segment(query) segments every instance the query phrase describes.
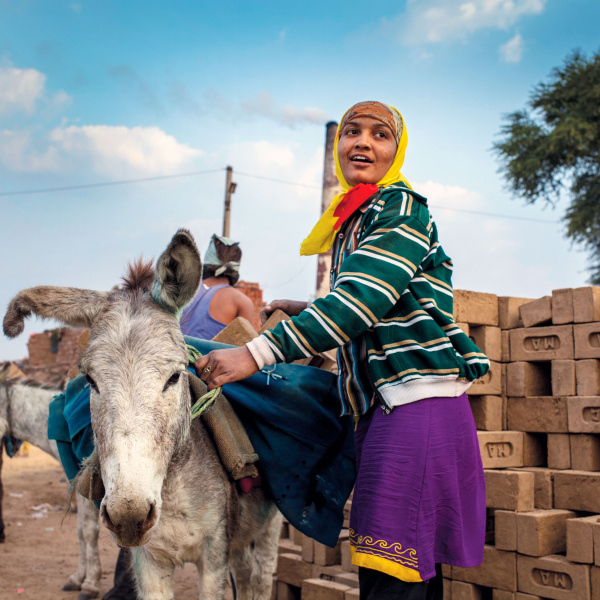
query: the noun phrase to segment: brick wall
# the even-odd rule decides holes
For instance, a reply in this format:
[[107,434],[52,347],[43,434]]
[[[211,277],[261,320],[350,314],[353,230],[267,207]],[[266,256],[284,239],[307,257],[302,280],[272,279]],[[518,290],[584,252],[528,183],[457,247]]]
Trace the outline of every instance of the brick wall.
[[251,299],[254,305],[254,316],[252,322],[253,327],[258,331],[261,327],[259,313],[266,304],[263,300],[263,292],[258,283],[243,281],[239,280],[235,286],[238,289]]

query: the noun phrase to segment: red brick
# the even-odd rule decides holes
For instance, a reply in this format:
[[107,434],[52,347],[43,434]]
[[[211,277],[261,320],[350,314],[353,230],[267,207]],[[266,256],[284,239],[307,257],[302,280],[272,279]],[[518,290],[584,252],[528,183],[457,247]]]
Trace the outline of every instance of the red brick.
[[468,336],[470,335],[470,327],[468,323],[462,323],[460,322],[455,324]]
[[595,396],[600,395],[600,360],[588,359],[586,360],[579,360],[575,362],[576,372],[576,381],[577,395],[582,396]]
[[551,363],[551,378],[552,388],[551,392],[553,396],[574,396],[576,393],[576,384],[575,369],[576,361],[572,360],[553,360]]
[[502,362],[510,362],[510,336],[508,330],[501,330],[501,346]]
[[350,572],[343,572],[334,576],[334,580],[336,583],[340,583],[348,586],[354,588],[359,588],[359,583],[358,574]]
[[276,592],[275,600],[301,600],[301,588],[296,587],[288,584],[282,581],[277,581],[275,587]]
[[250,341],[258,336],[258,335],[250,322],[246,319],[242,317],[237,317],[232,321],[213,338],[213,341],[238,346],[243,346]]
[[518,398],[507,398],[508,429],[518,431],[556,433],[565,433],[569,432],[568,409],[568,403],[571,399],[548,396],[544,397]]
[[515,593],[507,591],[494,589],[492,591],[492,600],[515,600]]
[[573,292],[572,288],[552,290],[552,323],[555,325],[559,325],[573,323],[574,319],[574,313]]
[[534,362],[561,359],[574,359],[573,326],[569,325],[515,329],[510,332],[510,345],[511,361],[530,361]]
[[516,553],[498,550],[492,546],[486,545],[484,549],[484,561],[481,565],[471,568],[452,567],[452,575],[453,579],[492,588],[495,588],[507,591],[517,591],[516,563]]
[[594,553],[593,524],[600,524],[600,515],[592,515],[592,516],[570,519],[567,522],[567,549],[566,554],[568,561],[589,564],[594,564]]
[[304,562],[300,556],[296,554],[279,554],[277,566],[277,576],[278,580],[299,588],[302,587],[302,582],[306,579],[312,578],[313,572],[313,565],[309,563]]
[[555,507],[592,513],[600,513],[600,473],[583,471],[566,470],[568,471],[556,471],[554,475],[554,503]]
[[592,600],[600,600],[600,568],[596,567],[597,566],[592,566],[590,570],[591,594]]
[[451,591],[452,582],[450,579],[444,578],[442,583],[443,587],[443,591],[442,596],[444,600],[452,600]]
[[490,360],[499,362],[502,360],[501,339],[501,331],[499,327],[487,326],[471,326],[470,329],[469,337]]
[[517,328],[523,326],[520,317],[519,310],[521,306],[532,301],[532,299],[511,297],[498,297],[499,313],[499,324],[500,328],[505,330]]
[[341,543],[349,538],[347,530],[342,532],[335,547],[332,548],[316,541],[314,543],[314,563],[321,566],[337,565],[341,564]]
[[576,397],[568,398],[568,417],[569,431],[573,433],[600,433],[600,396]]
[[500,395],[502,392],[502,385],[501,364],[490,360],[490,369],[484,376],[474,381],[467,392],[471,395]]
[[[352,588],[345,592],[344,599],[345,600],[359,600],[360,598],[360,594],[358,589],[356,589]],[[451,599],[446,599],[449,600]]]
[[503,399],[499,396],[484,395],[482,396],[468,396],[476,427],[478,430],[491,431],[503,430]]
[[530,468],[524,468],[519,470],[530,472],[534,475],[534,505],[536,509],[550,509],[554,507],[553,500],[554,493],[553,478],[556,471],[548,468],[538,468],[532,467]]
[[574,337],[575,359],[595,359],[600,358],[600,322],[589,323],[574,325]]
[[516,519],[517,539],[517,553],[532,556],[545,556],[549,554],[564,553],[566,549],[566,542],[567,520],[577,516],[575,512],[568,510],[553,509],[549,510],[540,510],[523,513],[517,513]]
[[280,553],[291,553],[301,555],[302,553],[302,546],[294,544],[289,538],[283,538],[279,540],[278,547]]
[[302,540],[301,551],[301,556],[303,561],[309,563],[314,563],[314,545],[315,541],[311,538],[303,534]]
[[495,546],[498,550],[509,551],[517,551],[517,513],[513,511],[499,510],[494,511],[495,523]]
[[600,471],[600,437],[593,434],[577,434],[569,436],[570,443],[571,465],[571,469],[586,471]]
[[551,382],[549,370],[546,363],[538,363],[518,361],[507,364],[506,389],[506,395],[514,397],[547,396],[551,394]]
[[491,508],[520,511],[534,510],[534,487],[535,479],[533,473],[525,471],[499,470],[485,470],[486,492],[486,506]]
[[464,322],[473,325],[483,325],[498,326],[498,298],[494,294],[475,292],[463,290],[454,290],[454,320],[457,322]]
[[573,289],[574,317],[574,323],[586,323],[600,320],[600,288],[588,286]]
[[538,595],[555,600],[590,600],[590,575],[589,566],[570,563],[565,557],[557,555],[551,555],[541,558],[534,558],[517,554],[518,587],[519,591]]
[[514,467],[523,467],[523,457],[524,433],[513,431],[478,431],[478,437],[481,456],[484,468],[488,469]]
[[356,565],[352,564],[352,560],[350,546],[350,542],[348,540],[341,542],[341,566],[345,571],[358,573],[358,568]]
[[552,300],[550,296],[546,296],[525,304],[520,307],[520,316],[524,327],[528,328],[534,326],[546,324],[550,323],[552,320]]
[[318,579],[308,579],[303,581],[302,586],[302,600],[344,600],[345,592],[352,589],[348,586],[331,581],[329,581]]
[[474,584],[458,581],[451,581],[451,598],[454,600],[483,600],[484,596],[484,591],[482,587]]
[[568,434],[548,434],[547,439],[548,463],[548,467],[552,469],[570,469],[571,467],[570,445],[569,436]]

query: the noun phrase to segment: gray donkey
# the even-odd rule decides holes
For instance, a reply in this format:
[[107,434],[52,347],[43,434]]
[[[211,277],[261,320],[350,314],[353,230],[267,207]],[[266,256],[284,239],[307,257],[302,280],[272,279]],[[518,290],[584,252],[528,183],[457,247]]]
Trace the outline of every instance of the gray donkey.
[[262,489],[255,488],[245,496],[226,475],[207,431],[198,419],[191,421],[186,347],[177,318],[184,306],[192,299],[200,282],[201,260],[192,235],[181,228],[158,260],[155,274],[150,264],[137,263],[131,267],[120,291],[100,292],[71,288],[44,286],[23,290],[11,302],[4,320],[4,333],[12,338],[22,332],[25,319],[31,314],[56,319],[71,327],[90,327],[90,341],[78,362],[91,387],[91,416],[105,494],[100,507],[100,518],[120,547],[132,547],[132,560],[139,598],[147,600],[173,599],[173,570],[187,562],[195,563],[199,572],[201,598],[219,600],[224,598],[229,570],[234,578],[238,600],[267,600],[271,597],[272,579],[276,564],[281,515]]
[[[0,443],[4,436],[10,435],[29,442],[41,449],[59,461],[59,456],[56,442],[47,438],[49,405],[53,398],[60,390],[41,386],[29,380],[16,379],[6,379],[6,375],[10,369],[10,363],[0,370]],[[77,533],[80,547],[79,560],[77,571],[70,575],[63,589],[67,591],[80,590],[77,600],[90,600],[98,596],[99,592],[98,584],[101,577],[101,569],[98,546],[98,511],[95,506],[77,493]],[[0,535],[3,529],[1,505],[0,506]]]

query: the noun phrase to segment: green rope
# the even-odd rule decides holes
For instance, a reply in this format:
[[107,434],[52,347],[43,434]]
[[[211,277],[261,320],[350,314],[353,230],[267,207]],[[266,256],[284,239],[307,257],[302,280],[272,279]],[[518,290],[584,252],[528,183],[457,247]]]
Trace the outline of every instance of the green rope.
[[[193,420],[198,417],[212,405],[222,392],[222,387],[218,387],[208,392],[199,398],[194,404],[191,409],[191,419]],[[202,353],[194,347],[188,344],[187,346],[188,358],[190,364],[194,364],[202,355]]]

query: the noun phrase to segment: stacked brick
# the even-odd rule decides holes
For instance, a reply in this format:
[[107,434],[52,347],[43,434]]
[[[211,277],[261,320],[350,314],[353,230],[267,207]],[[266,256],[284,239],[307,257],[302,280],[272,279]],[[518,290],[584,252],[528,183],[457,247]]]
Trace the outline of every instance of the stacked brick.
[[[492,361],[489,374],[471,386],[468,395],[477,429],[486,480],[488,521],[483,565],[468,569],[443,565],[445,600],[600,600],[600,288],[587,287],[554,291],[551,296],[535,300],[456,290],[455,295],[455,320]],[[357,571],[351,564],[347,529],[343,529],[336,549],[324,547],[284,524],[273,600],[349,600],[358,598]]]
[[484,564],[471,570],[444,565],[445,599],[457,600],[491,598],[495,600],[600,600],[600,287],[554,290],[552,295],[533,300],[457,291],[455,298],[455,318],[491,360],[490,374],[470,387],[468,394],[478,432],[487,489],[488,524]]

